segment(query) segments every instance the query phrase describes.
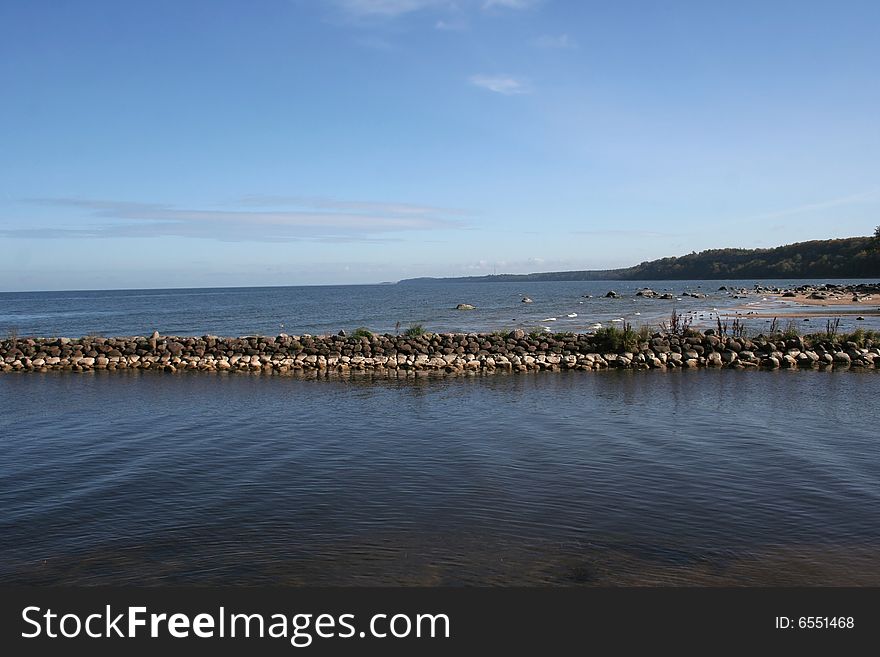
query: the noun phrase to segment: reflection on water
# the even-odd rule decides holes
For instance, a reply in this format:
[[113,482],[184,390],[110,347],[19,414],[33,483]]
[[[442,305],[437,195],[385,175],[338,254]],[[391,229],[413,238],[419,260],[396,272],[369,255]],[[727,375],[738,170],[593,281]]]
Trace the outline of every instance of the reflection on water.
[[163,376],[150,373],[0,376],[0,416],[10,421],[0,437],[0,582],[58,583],[371,584],[550,584],[554,585],[747,584],[880,585],[880,478],[874,401],[880,391],[879,373],[690,371],[574,373],[458,379],[309,380],[239,376]]

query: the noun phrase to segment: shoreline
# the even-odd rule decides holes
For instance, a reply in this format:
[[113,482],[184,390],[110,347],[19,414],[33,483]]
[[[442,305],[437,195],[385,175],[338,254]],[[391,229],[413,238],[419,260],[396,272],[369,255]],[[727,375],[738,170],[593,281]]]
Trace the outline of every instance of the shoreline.
[[209,335],[198,337],[160,336],[156,331],[150,337],[14,338],[0,340],[0,372],[66,372],[146,370],[168,372],[248,372],[273,375],[370,371],[376,373],[427,372],[450,375],[540,371],[587,371],[607,369],[664,369],[687,368],[771,369],[790,368],[806,369],[845,368],[880,369],[880,334],[861,331],[852,334],[801,336],[787,332],[751,338],[740,335],[718,334],[715,329],[649,333],[617,329],[575,334],[529,333],[519,329],[505,333],[456,333],[409,335],[329,335],[220,337]]
[[[831,312],[815,309],[804,308],[803,310],[798,309],[794,311],[776,312],[771,312],[764,309],[757,310],[749,310],[748,308],[738,309],[734,313],[726,312],[720,312],[719,314],[722,318],[731,319],[737,318],[750,319],[758,318],[763,319],[792,319],[838,317],[880,316],[880,309],[864,310],[859,311],[851,310],[836,310]],[[748,312],[741,312],[745,310]]]
[[807,321],[818,318],[855,318],[859,320],[869,317],[880,317],[880,284],[839,285],[826,283],[821,285],[804,285],[794,288],[769,288],[756,286],[754,290],[722,288],[736,299],[747,298],[752,295],[761,295],[761,301],[736,305],[722,309],[713,310],[719,317],[727,320],[736,319],[742,320],[765,319],[793,320],[800,319]]

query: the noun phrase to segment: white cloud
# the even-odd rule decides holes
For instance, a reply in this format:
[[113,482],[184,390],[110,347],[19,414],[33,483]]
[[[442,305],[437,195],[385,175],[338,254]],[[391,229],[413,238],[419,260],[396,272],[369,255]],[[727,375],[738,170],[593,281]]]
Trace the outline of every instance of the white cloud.
[[484,75],[478,74],[470,76],[469,81],[472,85],[497,93],[505,95],[519,95],[531,93],[531,87],[527,82],[508,75]]
[[550,49],[578,49],[578,44],[574,39],[567,34],[562,34],[558,35],[544,35],[537,37],[530,42],[535,47]]
[[511,260],[493,260],[483,259],[476,261],[459,263],[450,266],[450,274],[455,275],[460,272],[469,275],[494,274],[527,273],[538,271],[564,271],[581,264],[565,259],[548,259],[538,256],[532,256],[525,259]]
[[[448,218],[443,209],[408,204],[347,201],[328,199],[313,200],[279,197],[251,197],[238,203],[251,208],[242,210],[181,208],[164,204],[64,198],[32,199],[32,203],[53,206],[86,213],[94,221],[89,225],[79,218],[76,228],[38,228],[1,230],[0,235],[10,238],[125,238],[171,236],[211,239],[234,242],[311,240],[320,241],[381,241],[389,239],[385,234],[409,231],[422,231],[460,227],[459,223]],[[276,209],[285,206],[290,209]]]

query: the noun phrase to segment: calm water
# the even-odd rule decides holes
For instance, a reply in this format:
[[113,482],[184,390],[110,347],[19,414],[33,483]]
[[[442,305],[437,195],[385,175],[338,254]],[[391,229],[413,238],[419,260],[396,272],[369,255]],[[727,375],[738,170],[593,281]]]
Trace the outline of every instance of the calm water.
[[[757,329],[765,328],[770,319],[748,320],[744,313],[758,310],[783,314],[792,309],[790,303],[766,303],[757,295],[735,300],[726,292],[717,290],[722,285],[753,289],[755,284],[785,287],[806,281],[743,281],[698,281],[503,283],[382,285],[66,292],[0,293],[0,334],[78,337],[91,334],[110,336],[150,334],[155,329],[166,335],[227,335],[324,334],[365,326],[377,332],[394,332],[398,321],[402,329],[419,322],[432,331],[489,331],[519,328],[531,330],[546,326],[553,330],[583,332],[596,322],[607,324],[623,317],[637,327],[667,319],[674,308],[683,313],[691,313],[696,325],[714,326],[714,311],[739,307],[748,321]],[[880,316],[867,314],[864,321],[856,323],[854,317],[843,318],[841,330],[859,327],[880,329]],[[676,295],[672,300],[635,298],[635,291],[646,286]],[[824,319],[817,317],[803,331],[824,329]],[[453,310],[460,302],[478,306],[474,312]],[[709,295],[703,300],[681,295],[687,291]],[[610,289],[618,292],[622,298],[607,300],[604,296]],[[524,295],[534,299],[532,304],[520,303]],[[879,304],[854,310],[876,311]]]
[[448,379],[306,380],[254,376],[158,375],[150,373],[12,374],[0,376],[0,583],[551,584],[880,584],[880,465],[876,409],[880,372],[741,372],[725,371],[566,373]]

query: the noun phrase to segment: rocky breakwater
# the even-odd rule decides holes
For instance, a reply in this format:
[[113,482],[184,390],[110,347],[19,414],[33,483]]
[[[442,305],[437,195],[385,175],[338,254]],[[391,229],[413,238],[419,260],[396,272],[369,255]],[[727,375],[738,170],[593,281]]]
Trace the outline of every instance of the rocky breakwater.
[[369,336],[291,336],[222,338],[208,335],[200,337],[165,337],[154,333],[151,337],[13,338],[0,341],[0,371],[12,372],[153,370],[167,372],[246,372],[268,374],[314,374],[362,371],[393,374],[427,372],[462,374],[574,370],[700,368],[880,368],[880,346],[869,339],[858,342],[776,336],[748,338],[719,335],[712,330],[681,334],[656,333],[635,338],[622,332],[615,335],[573,334],[525,334],[521,329],[505,333],[481,334],[427,334],[416,336],[373,335]]

